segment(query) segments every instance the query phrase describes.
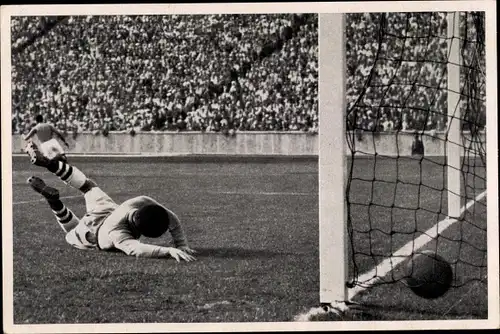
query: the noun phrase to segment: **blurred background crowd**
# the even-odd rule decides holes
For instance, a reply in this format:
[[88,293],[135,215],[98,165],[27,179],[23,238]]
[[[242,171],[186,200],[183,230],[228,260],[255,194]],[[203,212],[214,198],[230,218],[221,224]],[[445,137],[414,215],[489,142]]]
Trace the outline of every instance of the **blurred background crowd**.
[[[203,131],[231,133],[238,131],[302,131],[318,133],[318,16],[314,14],[212,15],[17,17],[12,19],[12,133],[25,133],[31,128],[35,114],[39,114],[63,132],[156,131]],[[445,14],[435,13],[394,14],[350,14],[346,20],[347,104],[349,129],[376,131],[411,130],[443,130],[446,125],[446,73],[447,47]]]
[[[449,44],[447,20],[447,13],[430,12],[426,13],[401,13],[379,14],[364,13],[347,15],[346,33],[347,37],[346,59],[347,63],[347,125],[350,130],[383,131],[445,131],[447,124],[447,98],[449,93],[447,79],[447,67],[449,63]],[[455,108],[454,119],[471,123],[478,128],[485,126],[485,76],[484,37],[484,31],[477,13],[462,13],[455,19],[459,20],[460,32],[454,32],[453,43],[458,44],[459,51],[463,57],[463,63],[460,69],[460,106]]]
[[13,20],[12,31],[13,47],[18,49],[13,56],[13,132],[25,132],[34,114],[41,114],[62,130],[85,131],[165,131],[241,131],[264,130],[285,131],[289,130],[316,131],[318,124],[318,24],[317,15],[280,14],[276,15],[183,15],[161,16],[86,16],[52,19],[47,30],[47,18],[21,17]]

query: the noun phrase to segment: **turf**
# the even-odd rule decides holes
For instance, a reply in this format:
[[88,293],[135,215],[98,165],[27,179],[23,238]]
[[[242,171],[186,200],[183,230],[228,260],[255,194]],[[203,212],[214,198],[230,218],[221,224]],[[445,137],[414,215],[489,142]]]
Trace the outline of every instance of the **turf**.
[[[314,305],[318,299],[318,233],[317,170],[315,165],[308,162],[289,164],[261,163],[171,163],[139,160],[100,164],[95,158],[93,162],[78,162],[78,167],[96,181],[118,202],[134,196],[145,194],[157,199],[180,215],[192,247],[199,251],[197,262],[176,264],[173,260],[137,259],[120,254],[77,250],[65,244],[63,233],[55,222],[48,207],[24,182],[31,173],[43,177],[49,184],[59,186],[62,197],[79,195],[51,175],[22,161],[14,163],[14,204],[14,222],[14,305],[15,323],[196,322],[274,321],[291,319],[305,305]],[[84,199],[79,197],[65,199],[67,206],[80,216],[84,213]],[[170,242],[167,238],[158,242]]]
[[[15,158],[13,162],[14,320],[15,324],[72,323],[210,322],[290,321],[298,314],[318,305],[319,299],[318,208],[318,167],[315,159],[244,161],[219,159],[184,161],[149,158],[119,159],[73,158],[74,164],[96,181],[117,203],[137,195],[148,195],[162,202],[180,216],[192,246],[199,251],[197,262],[176,264],[173,260],[138,259],[121,254],[73,249],[65,243],[63,234],[43,200],[26,185],[25,180],[33,174],[42,177],[50,184],[58,187],[67,206],[80,216],[84,214],[84,200],[78,193],[44,170],[30,165],[25,158]],[[454,318],[477,318],[486,316],[486,287],[484,283],[473,283],[452,289],[445,297],[436,301],[419,300],[405,287],[397,283],[369,289],[357,299],[371,307],[361,318],[367,320]],[[435,221],[409,219],[402,213],[393,228],[404,229],[418,221],[418,230],[432,226]],[[371,269],[380,259],[368,256],[356,261],[361,273]],[[384,254],[389,250],[382,233],[372,237],[374,250]],[[375,166],[386,176],[394,176],[393,164],[387,162]],[[367,251],[366,234],[359,233],[355,241],[361,251]],[[362,158],[359,174],[372,169],[374,161]],[[393,239],[395,248],[412,239],[411,233]],[[411,174],[416,161],[409,161],[397,174]],[[482,240],[484,231],[470,230],[464,237]],[[370,214],[384,227],[384,212]],[[362,184],[357,184],[358,202],[366,193]],[[367,216],[360,214],[356,227],[363,229]],[[468,257],[476,254],[461,248],[460,256]],[[463,231],[450,230],[446,232],[450,238]],[[454,247],[443,250],[452,257]],[[430,166],[429,175],[437,175],[434,167]],[[384,192],[374,195],[382,202]],[[436,201],[436,197],[427,198],[429,204]],[[147,242],[168,243],[168,239]]]

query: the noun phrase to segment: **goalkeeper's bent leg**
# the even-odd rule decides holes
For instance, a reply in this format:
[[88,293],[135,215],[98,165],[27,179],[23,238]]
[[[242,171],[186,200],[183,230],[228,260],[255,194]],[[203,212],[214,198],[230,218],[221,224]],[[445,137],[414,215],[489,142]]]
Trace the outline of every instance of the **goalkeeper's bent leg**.
[[58,190],[52,187],[46,185],[44,181],[38,177],[32,176],[26,181],[32,188],[34,190],[43,196],[47,201],[55,216],[57,221],[61,227],[66,233],[70,231],[78,225],[79,220],[74,214],[74,213],[65,206],[60,199],[59,192]]
[[52,160],[48,163],[47,168],[48,170],[57,176],[64,182],[69,185],[85,193],[94,187],[97,186],[95,182],[87,178],[77,167],[73,166],[68,163],[64,161],[58,160]]
[[52,210],[60,227],[67,233],[69,232],[77,226],[79,222],[79,220],[72,211],[63,204],[61,200],[57,199],[58,200],[48,200],[48,203]]

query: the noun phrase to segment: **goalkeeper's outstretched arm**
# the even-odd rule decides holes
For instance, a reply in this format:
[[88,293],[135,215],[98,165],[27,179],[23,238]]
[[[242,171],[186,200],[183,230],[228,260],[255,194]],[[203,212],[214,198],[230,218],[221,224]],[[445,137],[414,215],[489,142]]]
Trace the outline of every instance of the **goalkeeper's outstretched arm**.
[[177,248],[169,247],[165,247],[161,246],[142,243],[138,240],[134,239],[129,239],[121,242],[115,245],[116,248],[121,250],[126,254],[131,256],[151,258],[166,258],[171,257],[179,262],[182,260],[189,262],[195,259],[192,255],[188,254],[182,250]]
[[115,231],[118,233],[111,233],[110,237],[115,240],[113,243],[115,248],[120,250],[128,255],[137,257],[154,258],[166,258],[171,257],[179,262],[182,260],[189,262],[195,260],[194,257],[181,249],[171,247],[167,247],[143,243],[131,236],[124,238],[124,235],[122,231]]

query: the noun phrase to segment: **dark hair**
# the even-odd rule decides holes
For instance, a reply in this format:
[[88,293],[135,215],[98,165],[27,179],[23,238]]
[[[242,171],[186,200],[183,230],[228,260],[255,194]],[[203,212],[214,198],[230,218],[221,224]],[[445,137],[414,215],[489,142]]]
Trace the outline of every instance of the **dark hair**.
[[139,232],[146,237],[155,238],[159,237],[165,233],[168,229],[169,225],[169,219],[168,212],[162,207],[158,205],[153,204],[147,205],[138,209],[134,216],[134,223]]
[[37,123],[38,122],[39,123],[43,122],[43,116],[41,115],[37,115],[35,119]]

